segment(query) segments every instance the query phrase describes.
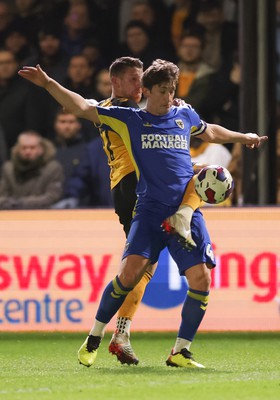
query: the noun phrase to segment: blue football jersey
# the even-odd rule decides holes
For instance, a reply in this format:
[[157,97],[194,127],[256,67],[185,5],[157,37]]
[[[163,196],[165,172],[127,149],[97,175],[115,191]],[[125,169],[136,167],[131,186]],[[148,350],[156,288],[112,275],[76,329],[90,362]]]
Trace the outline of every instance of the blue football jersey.
[[187,184],[193,175],[193,169],[189,150],[190,136],[201,134],[206,128],[206,123],[200,119],[199,115],[189,106],[171,107],[170,111],[166,114],[161,116],[155,116],[143,109],[138,109],[118,107],[108,107],[110,108],[96,107],[101,123],[109,127],[121,137],[125,144],[134,165],[138,178],[137,194],[140,202],[155,201],[170,206],[179,206],[183,197]]

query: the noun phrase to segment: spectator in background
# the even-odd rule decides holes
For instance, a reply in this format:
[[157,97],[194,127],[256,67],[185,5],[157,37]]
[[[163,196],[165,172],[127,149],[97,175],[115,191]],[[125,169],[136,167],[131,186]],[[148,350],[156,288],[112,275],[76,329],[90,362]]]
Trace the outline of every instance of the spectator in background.
[[24,65],[28,60],[30,56],[36,53],[35,45],[34,47],[30,42],[28,36],[23,27],[17,24],[11,24],[10,28],[7,31],[5,41],[5,48],[9,50],[14,54],[17,61],[19,65]]
[[27,65],[35,65],[40,64],[42,68],[44,68],[52,78],[57,80],[60,83],[64,82],[66,78],[68,65],[69,63],[69,58],[66,54],[61,47],[60,33],[58,29],[48,26],[47,26],[38,31],[38,50],[37,54],[29,58],[26,62]]
[[[234,53],[231,64],[227,63],[220,68],[214,78],[213,90],[209,97],[211,99],[210,106],[212,109],[212,116],[211,118],[214,123],[225,126],[230,130],[239,131],[239,97],[241,78],[241,67],[236,54]],[[232,155],[231,161],[227,167],[233,177],[235,186],[231,199],[233,205],[241,205],[243,201],[242,194],[242,146],[238,143],[233,144],[227,144],[225,145]]]
[[62,197],[63,187],[63,171],[61,165],[54,159],[55,155],[55,148],[50,142],[44,139],[36,131],[24,131],[19,136],[16,144],[12,152],[11,160],[6,162],[3,167],[0,185],[0,209],[41,209],[48,208]]
[[7,160],[7,148],[5,139],[4,132],[0,123],[0,175],[1,177],[1,172],[3,163]]
[[[38,53],[27,60],[27,64],[34,65],[40,64],[43,67],[48,71],[51,77],[61,83],[64,83],[67,75],[67,71],[69,60],[68,56],[61,50],[59,32],[55,27],[46,26],[40,30],[38,34]],[[53,141],[54,139],[54,134],[53,129],[55,117],[57,112],[60,107],[55,100],[49,98],[46,93],[38,88],[34,86],[30,88],[30,94],[32,98],[33,108],[33,115],[34,121],[33,128],[41,133],[43,137],[47,138]]]
[[51,2],[36,0],[15,0],[15,7],[16,17],[15,19],[16,23],[20,25],[24,30],[30,42],[36,45],[37,34],[44,22],[44,18],[47,14],[47,12],[51,7]]
[[[89,62],[87,57],[81,54],[70,57],[69,65],[67,71],[67,76],[64,82],[64,86],[68,89],[73,91],[77,93],[86,98],[94,98],[95,94],[93,78],[93,70]],[[86,120],[81,120],[83,135],[88,142],[97,136],[97,130],[91,122]]]
[[119,43],[123,43],[125,39],[125,28],[127,24],[131,19],[132,1],[130,0],[119,0],[118,15],[118,41]]
[[238,20],[238,0],[222,0],[223,11],[224,15],[226,21],[235,22],[239,21]]
[[76,55],[71,57],[69,63],[67,71],[67,76],[65,80],[64,85],[67,89],[74,91],[82,96],[86,98],[93,98],[94,94],[93,81],[92,79],[93,71],[87,57],[81,54],[82,55]]
[[120,4],[120,0],[86,0],[89,7],[90,15],[91,27],[92,33],[88,37],[89,39],[93,38],[98,41],[102,50],[102,55],[106,58],[107,66],[111,63],[112,57],[114,57],[115,50],[118,46],[119,42],[117,33],[119,28],[119,22],[118,15]]
[[87,2],[78,2],[76,3],[70,3],[68,11],[65,17],[63,27],[61,39],[61,44],[63,49],[69,57],[76,55],[81,54],[83,48],[87,39],[96,36],[97,32],[93,22],[90,17],[90,11]]
[[64,199],[55,204],[53,208],[65,208],[98,207],[113,207],[113,202],[110,187],[110,170],[107,158],[104,152],[102,142],[100,138],[94,138],[87,146],[80,162],[75,169],[72,176],[66,181],[64,195]]
[[204,142],[198,138],[192,136],[190,143],[190,152],[192,160],[195,163],[203,164],[208,165],[220,165],[227,168],[231,160],[231,154],[225,146],[221,144],[208,143]]
[[54,126],[55,134],[55,142],[57,150],[56,153],[56,158],[60,163],[63,167],[65,179],[65,183],[71,177],[76,166],[80,164],[83,154],[85,150],[86,144],[85,140],[81,132],[81,124],[76,116],[66,110],[61,109],[57,114],[55,120]]
[[36,115],[34,113],[31,91],[32,86],[22,81],[17,74],[18,65],[14,55],[10,50],[0,49],[0,122],[3,130],[6,143],[9,151],[16,142],[19,134],[24,129],[34,129]]
[[111,97],[112,87],[109,71],[108,69],[103,69],[101,70],[100,70],[96,77],[95,82],[95,95],[93,96],[95,100],[100,101],[104,99]]
[[141,21],[147,25],[149,27],[151,27],[156,23],[155,18],[156,20],[155,10],[152,5],[149,1],[150,0],[136,0],[132,3],[131,16],[131,20],[137,20]]
[[169,7],[168,12],[170,16],[170,30],[171,40],[176,51],[180,43],[180,39],[185,31],[190,31],[196,23],[195,23],[199,2],[198,0],[174,0],[172,5]]
[[0,0],[0,47],[3,47],[6,36],[6,34],[14,18],[14,16],[12,10],[12,5],[10,1],[6,0]]
[[144,65],[144,68],[148,67],[154,59],[158,58],[163,53],[159,50],[154,48],[151,39],[149,29],[142,21],[136,21],[132,20],[126,25],[125,34],[125,42],[121,46],[119,50],[119,56],[125,54],[132,57],[141,59]]
[[204,61],[216,69],[220,69],[221,65],[231,61],[233,55],[237,48],[238,39],[237,32],[237,24],[225,20],[223,12],[223,7],[220,1],[216,0],[209,1],[201,2],[199,7],[199,11],[197,15],[197,21],[204,29],[204,44],[203,55]]
[[162,0],[135,0],[132,4],[131,15],[130,20],[135,20],[143,22],[148,28],[151,39],[152,45],[154,48],[163,50],[166,55],[167,51],[171,54],[173,54],[173,48],[171,44],[170,35],[167,16],[166,7]]
[[83,55],[88,59],[90,66],[92,69],[92,74],[93,78],[96,77],[97,73],[102,69],[106,68],[107,64],[107,63],[101,50],[101,46],[99,42],[97,40],[93,39],[88,39],[85,43],[81,53]]
[[180,72],[176,95],[177,97],[181,98],[192,105],[199,113],[204,120],[209,120],[210,116],[210,108],[212,100],[210,96],[212,93],[212,89],[215,70],[203,61],[202,55],[203,53],[203,38],[194,32],[189,34],[185,33],[178,44],[177,53],[178,59],[177,64],[179,68]]
[[[220,68],[215,75],[211,94],[210,92],[209,98],[211,98],[210,107],[211,107],[212,119],[214,123],[225,126],[230,130],[239,131],[239,97],[241,78],[241,67],[236,53],[234,54],[230,63],[229,61]],[[227,144],[228,149],[232,151],[233,145]]]

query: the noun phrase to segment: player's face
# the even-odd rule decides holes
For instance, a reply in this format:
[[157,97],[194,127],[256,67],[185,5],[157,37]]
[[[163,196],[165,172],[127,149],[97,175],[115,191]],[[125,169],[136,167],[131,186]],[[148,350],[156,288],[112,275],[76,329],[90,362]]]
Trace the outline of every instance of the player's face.
[[147,99],[147,110],[155,115],[163,115],[167,113],[170,109],[173,103],[176,85],[172,82],[164,82],[166,83],[157,84],[153,86],[151,90],[144,88],[143,91],[144,94]]
[[141,79],[143,72],[141,68],[131,67],[133,68],[127,68],[125,72],[122,75],[115,79],[115,95],[118,97],[122,97],[127,98],[138,103],[140,102],[142,96]]

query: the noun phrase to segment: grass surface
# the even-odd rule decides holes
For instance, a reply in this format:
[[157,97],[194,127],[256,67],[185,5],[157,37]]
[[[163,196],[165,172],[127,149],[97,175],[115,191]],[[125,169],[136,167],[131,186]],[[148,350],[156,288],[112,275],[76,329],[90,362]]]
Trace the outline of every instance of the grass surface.
[[78,364],[76,354],[77,350],[85,339],[86,334],[46,333],[0,333],[0,399],[11,400],[92,400],[101,400],[110,399],[114,400],[179,399],[190,400],[194,399],[219,400],[275,400],[280,398],[280,333],[252,333],[198,334],[192,348],[196,360],[208,367],[204,370],[196,370],[172,368],[164,364],[175,339],[175,333],[133,333],[132,342],[140,361],[138,366],[120,365],[107,349],[110,334],[108,332],[99,350],[97,361],[93,367],[87,368]]

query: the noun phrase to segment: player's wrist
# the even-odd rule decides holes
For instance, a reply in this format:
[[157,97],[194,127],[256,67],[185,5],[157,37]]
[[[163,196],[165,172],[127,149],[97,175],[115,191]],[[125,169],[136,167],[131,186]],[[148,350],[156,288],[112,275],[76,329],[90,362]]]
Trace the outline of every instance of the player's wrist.
[[51,87],[54,81],[52,78],[48,77],[47,78],[46,76],[45,81],[43,84],[43,88],[47,90]]

